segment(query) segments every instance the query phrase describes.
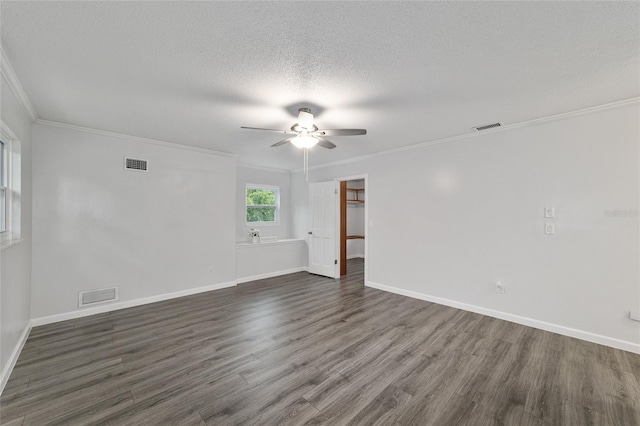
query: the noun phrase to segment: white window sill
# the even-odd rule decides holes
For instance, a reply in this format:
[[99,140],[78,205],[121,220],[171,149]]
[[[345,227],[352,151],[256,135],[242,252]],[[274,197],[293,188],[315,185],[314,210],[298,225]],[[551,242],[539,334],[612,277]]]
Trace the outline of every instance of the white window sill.
[[15,236],[10,236],[2,237],[0,240],[0,251],[7,249],[16,245],[23,241],[18,235],[13,235]]

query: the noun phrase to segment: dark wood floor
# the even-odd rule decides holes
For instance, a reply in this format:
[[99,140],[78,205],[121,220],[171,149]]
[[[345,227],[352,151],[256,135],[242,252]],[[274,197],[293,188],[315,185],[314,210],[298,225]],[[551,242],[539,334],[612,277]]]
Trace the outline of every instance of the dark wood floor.
[[76,424],[155,425],[276,425],[280,424],[373,425],[640,425],[640,356],[487,317],[363,287],[362,260],[352,260],[347,278],[338,281],[301,273],[245,284],[231,288],[41,327],[33,329],[1,399],[1,423],[13,425],[72,425]]

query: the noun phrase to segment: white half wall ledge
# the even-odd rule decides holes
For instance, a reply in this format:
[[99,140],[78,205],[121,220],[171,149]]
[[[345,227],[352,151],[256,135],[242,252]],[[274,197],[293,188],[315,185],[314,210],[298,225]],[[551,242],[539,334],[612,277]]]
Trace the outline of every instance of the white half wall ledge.
[[238,281],[232,281],[215,284],[189,289],[142,298],[110,304],[104,304],[99,306],[82,309],[65,313],[31,319],[31,326],[35,327],[73,319],[75,319],[89,316],[153,303],[182,297],[236,286]]
[[526,317],[516,315],[481,307],[435,296],[425,294],[368,281],[365,286],[400,295],[476,313],[519,324],[570,337],[623,350],[634,353],[640,354],[640,344],[613,338],[606,336],[575,329]]
[[0,378],[0,395],[1,395],[15,366],[29,335],[32,328],[32,324],[27,324],[24,330],[19,339],[17,344],[11,354],[5,368],[1,373]]
[[237,283],[240,284],[260,280],[285,275],[291,274],[299,272],[308,272],[308,267],[297,267],[299,268],[294,268],[286,270],[279,271],[273,272],[252,276],[240,278],[237,279]]
[[281,240],[267,241],[256,243],[241,241],[236,243],[236,249],[254,248],[258,248],[267,246],[271,245],[275,246],[276,245],[288,245],[300,243],[306,243],[306,239],[279,239]]

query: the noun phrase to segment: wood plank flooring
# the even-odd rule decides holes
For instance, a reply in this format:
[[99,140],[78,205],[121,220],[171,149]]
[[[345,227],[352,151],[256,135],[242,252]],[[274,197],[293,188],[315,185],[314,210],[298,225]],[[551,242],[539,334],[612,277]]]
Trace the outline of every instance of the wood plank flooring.
[[341,281],[300,273],[249,283],[231,288],[35,328],[33,329],[0,401],[0,423],[8,425],[359,425],[640,425],[640,356],[468,312],[363,287],[362,259],[349,260],[349,274]]

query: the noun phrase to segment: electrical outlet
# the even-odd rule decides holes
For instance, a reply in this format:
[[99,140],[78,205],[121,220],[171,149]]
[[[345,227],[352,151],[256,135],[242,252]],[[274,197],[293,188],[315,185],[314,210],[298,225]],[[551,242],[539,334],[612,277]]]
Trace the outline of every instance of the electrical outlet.
[[544,226],[544,233],[548,235],[554,235],[555,233],[555,224],[553,223],[545,223]]
[[496,293],[500,294],[504,294],[506,290],[505,285],[499,281],[496,281],[495,285],[495,289]]
[[553,207],[545,207],[544,212],[544,217],[547,218],[555,218],[555,208]]

